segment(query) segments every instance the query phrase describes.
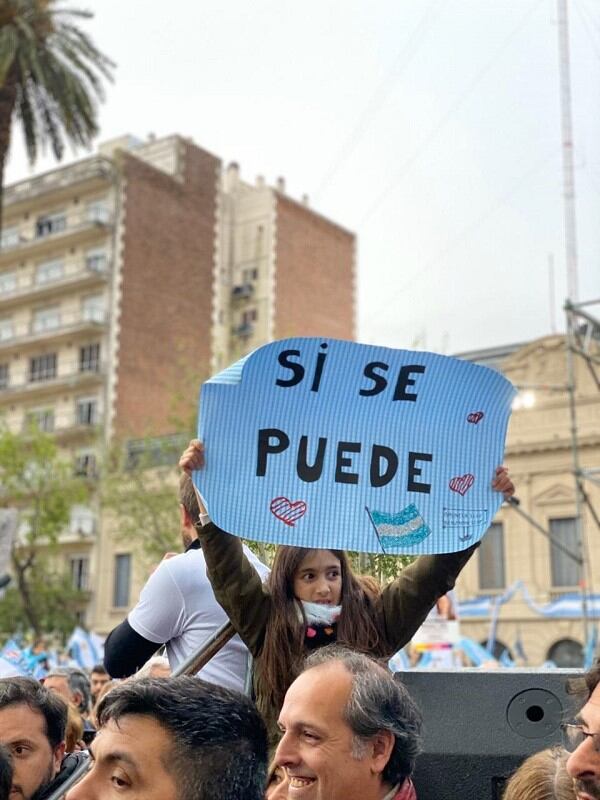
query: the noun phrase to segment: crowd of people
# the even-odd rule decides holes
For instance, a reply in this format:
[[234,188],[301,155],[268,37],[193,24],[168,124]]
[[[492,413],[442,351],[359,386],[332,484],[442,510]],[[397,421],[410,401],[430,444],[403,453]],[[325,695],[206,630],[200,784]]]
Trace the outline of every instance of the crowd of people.
[[[384,588],[373,579],[354,573],[345,552],[279,546],[270,571],[237,538],[218,529],[211,521],[190,479],[191,470],[203,469],[204,447],[194,440],[181,458],[180,494],[183,553],[163,560],[142,590],[138,603],[106,639],[104,663],[88,671],[54,667],[41,681],[31,677],[0,678],[0,800],[118,800],[377,800],[418,800],[412,776],[422,745],[422,717],[415,701],[387,667],[389,657],[409,641],[437,601],[449,591],[474,548],[455,554],[420,557]],[[504,800],[599,800],[600,784],[600,664],[586,674],[581,712],[563,727],[563,746],[528,758],[507,784]],[[223,647],[195,676],[178,674],[201,645],[228,628]],[[515,490],[505,469],[499,467],[493,479],[494,488],[509,497]],[[167,657],[154,655],[164,644]]]

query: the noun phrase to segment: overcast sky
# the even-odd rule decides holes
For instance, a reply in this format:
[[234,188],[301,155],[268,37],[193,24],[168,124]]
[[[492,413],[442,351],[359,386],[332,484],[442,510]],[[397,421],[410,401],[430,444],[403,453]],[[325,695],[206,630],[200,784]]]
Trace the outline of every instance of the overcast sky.
[[[564,326],[562,306],[566,291],[563,224],[556,0],[285,0],[87,0],[96,17],[87,26],[99,46],[119,64],[100,114],[101,141],[127,132],[139,136],[182,133],[224,160],[239,162],[244,180],[263,174],[271,184],[282,174],[292,197],[308,194],[312,206],[358,234],[358,339],[366,342],[451,352],[524,340],[550,333],[553,315],[559,328]],[[569,0],[580,299],[600,298],[600,0]],[[31,175],[17,134],[6,176],[9,182]],[[551,310],[548,257],[554,257],[556,302]],[[38,161],[34,173],[54,166],[50,158]]]

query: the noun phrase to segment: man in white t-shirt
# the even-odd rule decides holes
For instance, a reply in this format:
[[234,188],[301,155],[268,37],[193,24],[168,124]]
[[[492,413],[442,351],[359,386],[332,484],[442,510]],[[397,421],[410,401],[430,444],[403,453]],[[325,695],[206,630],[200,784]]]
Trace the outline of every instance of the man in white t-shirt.
[[[196,528],[199,518],[199,510],[191,479],[184,473],[180,482],[181,530],[185,553],[164,559],[150,577],[141,592],[139,600],[126,619],[110,633],[105,643],[104,663],[110,676],[121,678],[129,676],[138,670],[162,644],[166,644],[168,658],[172,669],[187,658],[229,620],[215,598],[206,571],[206,567]],[[243,691],[249,653],[237,634],[209,662],[198,674],[203,679],[222,686]],[[245,545],[244,551],[264,580],[268,575],[268,570]]]

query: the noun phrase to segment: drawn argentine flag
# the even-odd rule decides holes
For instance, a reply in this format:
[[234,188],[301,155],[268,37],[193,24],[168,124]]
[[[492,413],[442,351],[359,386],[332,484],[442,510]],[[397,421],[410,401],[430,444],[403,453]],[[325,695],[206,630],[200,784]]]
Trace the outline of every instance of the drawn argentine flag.
[[366,509],[384,553],[417,545],[429,536],[431,532],[414,504],[409,504],[400,513],[390,514],[375,510]]

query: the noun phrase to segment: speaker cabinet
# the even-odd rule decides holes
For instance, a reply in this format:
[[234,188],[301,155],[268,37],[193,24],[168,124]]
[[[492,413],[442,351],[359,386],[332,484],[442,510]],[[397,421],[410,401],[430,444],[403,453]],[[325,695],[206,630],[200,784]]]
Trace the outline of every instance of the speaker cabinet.
[[578,712],[582,699],[566,694],[567,679],[584,674],[579,670],[560,669],[544,672],[526,669],[487,670],[475,669],[455,670],[409,671],[396,673],[395,677],[405,685],[422,710],[424,725],[424,750],[417,762],[414,780],[419,800],[500,800],[507,779],[527,756],[561,742],[560,723]]

